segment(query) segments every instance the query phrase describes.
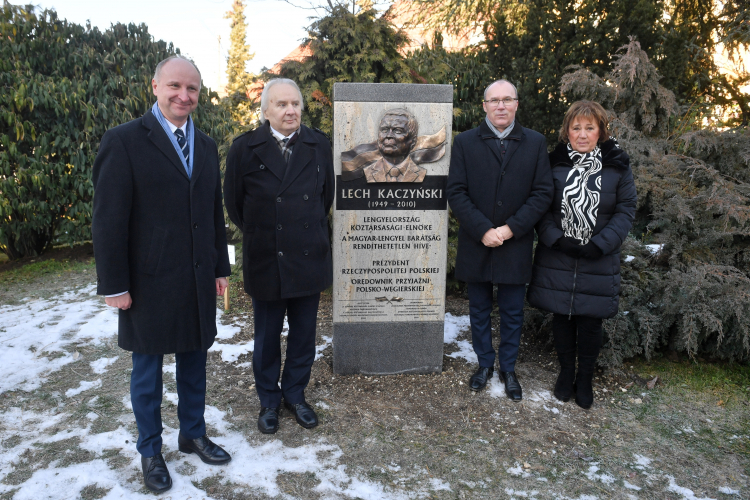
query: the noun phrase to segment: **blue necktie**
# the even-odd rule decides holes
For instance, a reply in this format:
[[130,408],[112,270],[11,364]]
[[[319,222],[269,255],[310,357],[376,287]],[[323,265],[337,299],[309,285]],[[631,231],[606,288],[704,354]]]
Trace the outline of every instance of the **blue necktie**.
[[184,156],[188,171],[189,169],[189,147],[184,133],[181,128],[177,128],[174,133],[176,137],[177,142],[181,149]]

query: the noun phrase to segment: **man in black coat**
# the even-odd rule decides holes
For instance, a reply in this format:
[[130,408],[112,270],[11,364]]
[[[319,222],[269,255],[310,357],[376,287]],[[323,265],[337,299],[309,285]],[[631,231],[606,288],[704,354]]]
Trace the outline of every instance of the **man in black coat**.
[[525,286],[531,278],[534,226],[547,210],[552,200],[554,190],[544,136],[521,126],[515,119],[518,103],[517,90],[509,81],[499,80],[486,87],[483,105],[486,117],[479,127],[459,134],[453,144],[447,190],[450,208],[460,223],[455,277],[468,283],[473,346],[480,366],[470,380],[470,388],[475,391],[483,390],[492,375],[496,356],[493,348],[490,315],[492,309],[493,285],[497,285],[497,299],[501,320],[498,356],[500,374],[507,396],[514,401],[522,400],[522,390],[515,373],[522,326]]
[[[256,387],[261,407],[257,426],[262,433],[271,434],[278,430],[281,400],[302,427],[311,428],[318,424],[317,416],[304,397],[315,355],[316,320],[320,295],[332,282],[332,264],[327,218],[334,196],[334,177],[331,146],[324,134],[301,124],[302,96],[296,83],[287,79],[274,79],[266,83],[261,98],[261,127],[237,137],[228,154],[224,190],[228,216],[243,232],[243,271],[245,290],[252,297],[255,327],[253,365]],[[286,314],[289,326],[286,356],[280,388],[281,357],[280,336]]]
[[199,72],[192,62],[180,56],[171,56],[157,65],[151,87],[158,101],[144,116],[109,130],[103,136],[93,170],[93,182],[95,190],[92,230],[98,279],[97,293],[104,296],[108,305],[119,309],[118,346],[132,352],[131,399],[139,434],[136,446],[141,456],[145,486],[157,493],[168,490],[173,485],[161,451],[162,362],[164,354],[175,353],[180,430],[177,448],[186,453],[196,453],[207,464],[227,463],[232,457],[207,438],[204,418],[207,352],[216,337],[216,295],[223,295],[230,272],[221,196],[220,175],[216,143],[194,127],[190,114],[197,107],[201,81]]

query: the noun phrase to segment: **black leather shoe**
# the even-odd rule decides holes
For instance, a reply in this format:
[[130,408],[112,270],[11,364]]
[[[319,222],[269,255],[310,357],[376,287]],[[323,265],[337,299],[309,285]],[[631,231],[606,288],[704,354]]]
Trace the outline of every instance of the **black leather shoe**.
[[187,439],[180,433],[178,437],[178,447],[181,452],[186,453],[196,453],[205,464],[218,465],[226,463],[231,460],[231,456],[222,448],[214,443],[205,435],[196,439]]
[[169,490],[172,486],[172,481],[162,454],[160,453],[152,457],[141,457],[142,468],[145,486],[151,491],[155,493],[161,493]]
[[479,391],[485,388],[488,382],[492,378],[494,371],[494,367],[482,367],[480,366],[477,370],[471,377],[469,381],[469,388],[473,391]]
[[279,417],[280,407],[262,407],[258,419],[258,428],[261,433],[266,434],[273,434],[277,432],[279,425]]
[[515,402],[518,402],[522,400],[522,389],[515,372],[500,372],[500,379],[504,382],[505,386],[505,391],[508,398]]
[[299,425],[307,429],[313,428],[318,425],[318,419],[316,414],[312,407],[307,403],[303,402],[296,404],[291,404],[285,401],[284,406],[294,414]]

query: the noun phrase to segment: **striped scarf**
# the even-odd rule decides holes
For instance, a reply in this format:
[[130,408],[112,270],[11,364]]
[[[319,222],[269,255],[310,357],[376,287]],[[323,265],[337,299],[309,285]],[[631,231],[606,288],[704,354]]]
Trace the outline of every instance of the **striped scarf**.
[[581,245],[587,244],[592,236],[597,219],[598,206],[600,201],[602,162],[601,150],[598,146],[588,153],[581,153],[574,150],[568,142],[567,148],[569,157],[574,163],[568,174],[562,197],[562,228],[566,237],[571,237],[581,241]]

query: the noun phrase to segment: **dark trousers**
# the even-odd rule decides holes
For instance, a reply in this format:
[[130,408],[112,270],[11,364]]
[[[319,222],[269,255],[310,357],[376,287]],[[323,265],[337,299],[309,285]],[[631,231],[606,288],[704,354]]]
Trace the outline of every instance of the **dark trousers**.
[[[162,441],[162,423],[161,416],[163,355],[143,354],[132,352],[133,370],[131,376],[131,400],[139,434],[136,446],[139,453],[145,457],[150,457],[161,453]],[[203,351],[176,353],[176,378],[178,398],[178,415],[181,435],[189,439],[196,439],[206,434],[204,415],[206,384],[206,365],[207,353]]]
[[593,373],[594,364],[598,356],[602,343],[602,319],[583,316],[573,316],[554,314],[552,323],[555,348],[559,356],[575,359],[577,353],[579,370]]
[[[501,318],[500,331],[501,340],[497,355],[500,371],[507,372],[514,371],[518,353],[523,322],[523,311],[525,291],[525,285],[517,285],[497,284],[497,301]],[[492,310],[493,286],[492,282],[481,282],[479,283],[468,283],[468,290],[473,347],[478,359],[480,367],[493,367],[495,360],[495,352],[492,345],[492,335],[490,314]]]
[[[305,402],[304,391],[309,382],[311,369],[315,356],[315,340],[317,315],[320,293],[309,296],[271,301],[253,299],[255,329],[253,365],[256,387],[262,407],[279,407],[282,397],[287,403],[294,404]],[[289,324],[286,355],[283,374],[281,374],[281,352],[280,339],[285,313]],[[281,389],[278,384],[281,375]]]

